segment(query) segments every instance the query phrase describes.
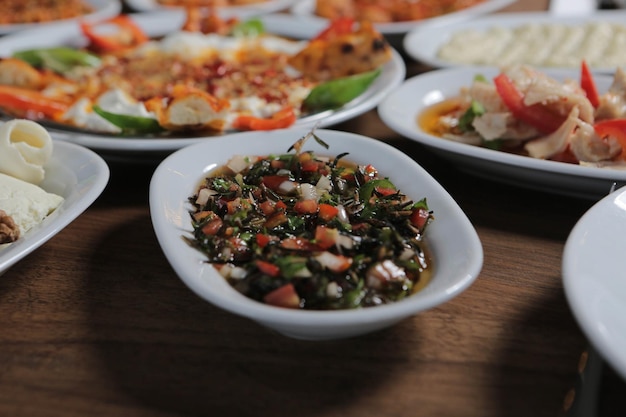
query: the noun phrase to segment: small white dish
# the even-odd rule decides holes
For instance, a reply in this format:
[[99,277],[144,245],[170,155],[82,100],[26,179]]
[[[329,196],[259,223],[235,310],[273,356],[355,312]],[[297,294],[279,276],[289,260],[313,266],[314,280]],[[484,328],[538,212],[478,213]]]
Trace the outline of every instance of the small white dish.
[[[73,128],[56,127],[42,122],[55,139],[76,143],[110,156],[123,155],[124,159],[154,159],[156,154],[160,160],[162,155],[192,144],[214,139],[213,137],[199,136],[171,136],[160,138],[145,136],[128,136],[120,137],[113,135],[99,134]],[[341,108],[327,111],[299,119],[295,124],[295,128],[325,127],[342,122],[362,114],[376,107],[381,100],[404,80],[406,72],[405,62],[397,51],[392,50],[392,59],[383,66],[381,74],[362,95]],[[42,48],[63,45],[81,47],[86,41],[82,35],[78,24],[74,22],[55,24],[45,28],[29,30],[0,38],[0,58],[10,56],[17,51],[32,48]],[[161,36],[179,29],[184,23],[185,13],[181,10],[162,11],[132,15],[134,19],[149,36]]]
[[572,230],[565,244],[562,263],[563,284],[566,297],[576,319],[591,344],[622,378],[626,379],[626,268],[623,251],[626,244],[626,188],[622,188],[605,197],[590,208],[581,218]]
[[81,20],[94,21],[103,20],[118,15],[122,9],[122,4],[120,0],[86,0],[86,3],[92,6],[94,10],[92,13],[79,17],[57,21],[36,23],[8,24],[0,25],[0,34],[6,34],[27,29],[31,29],[45,25],[62,22],[69,22]]
[[[470,174],[492,180],[553,193],[597,200],[605,196],[613,184],[626,184],[626,170],[590,167],[539,159],[507,153],[444,139],[424,132],[418,125],[417,119],[424,109],[447,98],[457,97],[460,89],[470,85],[475,75],[481,74],[490,80],[501,71],[493,67],[459,67],[435,70],[408,79],[398,88],[384,99],[378,107],[378,113],[385,124],[400,135],[420,143],[454,163],[458,168]],[[547,74],[559,79],[579,79],[579,70],[546,70]],[[600,92],[605,92],[611,84],[612,77],[597,75],[595,79]]]
[[[233,17],[244,18],[266,14],[285,10],[292,6],[298,0],[267,0],[267,1],[246,5],[225,7],[221,7],[217,9],[222,17]],[[129,8],[138,12],[147,12],[166,9],[172,9],[173,7],[162,6],[157,0],[125,0]]]
[[384,328],[424,310],[440,305],[458,295],[472,284],[481,270],[483,259],[482,245],[470,221],[449,194],[418,164],[400,151],[382,142],[356,134],[322,129],[315,131],[330,147],[327,151],[313,140],[306,143],[303,149],[333,155],[347,151],[349,160],[362,164],[371,163],[394,182],[401,191],[414,199],[425,197],[436,218],[427,230],[426,238],[433,255],[434,273],[428,285],[416,294],[396,303],[363,309],[334,311],[315,311],[295,310],[273,307],[250,299],[235,290],[207,261],[203,254],[186,243],[182,236],[191,236],[192,227],[190,222],[188,198],[195,192],[197,186],[210,170],[225,163],[234,155],[261,155],[286,152],[295,141],[305,135],[309,130],[294,129],[269,132],[251,132],[241,133],[190,146],[171,154],[156,169],[151,181],[149,198],[152,221],[157,238],[166,257],[176,273],[189,288],[202,298],[232,313],[246,317],[290,337],[311,340],[337,339],[354,336]]
[[16,242],[0,247],[0,275],[16,263],[48,241],[85,211],[100,195],[105,188],[110,176],[109,167],[101,157],[89,149],[71,143],[55,142],[51,158],[45,166],[45,179],[39,186],[47,191],[64,197],[62,204],[39,224],[20,237]]
[[[591,14],[577,15],[561,15],[557,16],[548,12],[530,12],[500,13],[476,18],[471,20],[452,22],[446,22],[442,24],[426,24],[415,28],[408,32],[403,41],[403,49],[413,59],[435,68],[441,68],[461,66],[467,66],[471,64],[461,64],[439,58],[439,52],[443,45],[447,44],[455,34],[468,30],[475,31],[479,33],[486,32],[494,28],[501,28],[509,30],[528,25],[561,25],[569,27],[581,27],[587,23],[604,22],[622,24],[626,23],[626,12],[615,10],[601,10]],[[612,73],[616,70],[614,68],[592,68],[594,71]],[[545,34],[537,33],[538,36],[545,38]],[[472,48],[471,42],[466,48]]]
[[[300,0],[291,7],[291,12],[292,16],[287,15],[285,16],[275,15],[267,17],[281,23],[276,27],[280,27],[281,33],[287,36],[306,39],[312,37],[329,24],[329,20],[315,14],[315,0]],[[412,29],[428,22],[438,23],[442,24],[463,21],[469,19],[501,9],[513,3],[515,0],[487,0],[479,4],[458,11],[432,18],[414,21],[383,23],[377,23],[373,26],[384,35],[400,34],[404,34]]]

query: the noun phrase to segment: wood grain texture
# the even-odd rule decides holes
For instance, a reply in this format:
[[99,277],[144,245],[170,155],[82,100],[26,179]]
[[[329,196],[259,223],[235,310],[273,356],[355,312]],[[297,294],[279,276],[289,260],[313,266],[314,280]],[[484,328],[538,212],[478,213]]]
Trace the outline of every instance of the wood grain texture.
[[[197,416],[402,417],[407,416],[468,417],[544,417],[561,415],[563,400],[575,381],[579,356],[587,344],[568,307],[560,280],[561,254],[570,229],[593,202],[540,193],[469,176],[417,144],[399,137],[383,125],[374,110],[335,128],[380,138],[405,152],[422,165],[448,190],[474,223],[484,247],[484,267],[475,284],[454,300],[404,321],[388,330],[347,340],[320,342],[293,341],[214,307],[198,298],[178,279],[163,256],[152,229],[148,204],[148,185],[155,166],[111,163],[112,178],[102,197],[67,228],[0,277],[0,416],[56,417],[103,416]],[[611,374],[604,381],[602,404],[604,416],[623,415],[624,408],[615,407],[626,390],[623,381]],[[514,10],[542,9],[546,2],[516,2]],[[426,70],[415,63],[409,62],[409,75]]]

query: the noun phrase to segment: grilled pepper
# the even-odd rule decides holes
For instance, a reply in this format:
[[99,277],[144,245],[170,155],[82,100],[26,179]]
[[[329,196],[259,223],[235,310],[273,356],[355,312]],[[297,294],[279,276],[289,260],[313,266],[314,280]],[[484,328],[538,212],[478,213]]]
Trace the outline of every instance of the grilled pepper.
[[66,47],[55,47],[51,48],[33,49],[19,51],[13,54],[13,58],[21,59],[34,67],[48,69],[59,73],[63,73],[77,66],[84,66],[95,67],[100,64],[100,59],[94,55],[86,52]]
[[317,86],[312,90],[302,104],[303,110],[311,112],[338,108],[353,100],[364,92],[380,74],[382,71],[380,68],[375,70],[340,78],[326,82]]
[[93,111],[122,130],[123,132],[130,133],[157,133],[165,130],[159,125],[158,120],[147,117],[127,115],[109,112],[104,110],[98,105],[93,106]]

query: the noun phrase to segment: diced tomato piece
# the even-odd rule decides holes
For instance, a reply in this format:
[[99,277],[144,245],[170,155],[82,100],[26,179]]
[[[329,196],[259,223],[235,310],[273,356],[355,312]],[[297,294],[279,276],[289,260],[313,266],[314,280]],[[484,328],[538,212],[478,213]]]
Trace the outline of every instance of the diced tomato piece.
[[315,232],[315,241],[317,246],[322,249],[327,249],[333,246],[337,241],[339,234],[337,229],[327,227],[322,225],[317,225]]
[[317,249],[317,245],[312,244],[309,240],[301,238],[292,237],[284,239],[280,242],[280,246],[285,249],[296,250],[300,250],[311,251]]
[[256,236],[256,241],[258,245],[262,248],[263,248],[269,244],[271,240],[270,236],[265,234],[259,233]]
[[283,211],[287,209],[287,205],[281,200],[275,204],[275,208],[278,210],[282,210]]
[[271,229],[276,227],[287,222],[289,220],[284,212],[277,212],[265,221],[264,226],[266,228]]
[[598,122],[594,124],[594,129],[597,135],[603,138],[610,136],[618,140],[622,147],[620,158],[626,160],[626,119],[610,119]]
[[594,78],[585,60],[583,60],[581,66],[581,72],[580,87],[584,90],[587,97],[594,108],[598,107],[600,103],[600,97],[596,85]]
[[301,170],[304,172],[316,172],[318,171],[320,166],[318,162],[314,160],[309,160],[305,161],[301,161]]
[[261,182],[267,187],[274,191],[277,191],[282,183],[288,181],[290,181],[289,177],[285,175],[267,175],[262,177]]
[[286,165],[284,161],[277,159],[275,159],[270,162],[270,166],[275,169],[280,169],[285,168]]
[[218,217],[213,218],[215,219],[210,220],[207,224],[202,227],[202,232],[206,235],[216,235],[222,227],[223,223],[222,219]]
[[276,210],[275,205],[275,203],[269,200],[266,200],[259,204],[259,207],[265,216],[269,216],[273,214]]
[[497,91],[503,102],[515,117],[533,127],[543,133],[549,133],[553,132],[559,128],[565,120],[565,116],[558,115],[550,111],[544,106],[540,104],[535,104],[528,107],[524,102],[524,96],[517,88],[510,78],[506,74],[502,73],[493,79]]
[[319,206],[318,217],[324,221],[327,222],[331,220],[337,216],[339,212],[338,208],[329,204],[324,203],[320,203]]
[[375,190],[379,195],[384,196],[388,196],[394,194],[396,194],[398,191],[396,189],[383,187],[375,187]]
[[430,215],[429,211],[425,209],[421,208],[416,208],[418,209],[414,209],[410,217],[411,224],[421,230],[425,227]]
[[293,284],[289,283],[276,289],[265,295],[263,299],[266,304],[275,306],[279,307],[290,308],[299,308],[300,304],[300,298],[297,293]]
[[266,261],[260,260],[256,260],[255,263],[258,269],[263,273],[272,277],[276,277],[280,275],[280,268],[276,265]]
[[296,202],[294,206],[294,210],[299,214],[312,214],[317,213],[318,207],[317,200],[307,199],[305,200],[301,200]]

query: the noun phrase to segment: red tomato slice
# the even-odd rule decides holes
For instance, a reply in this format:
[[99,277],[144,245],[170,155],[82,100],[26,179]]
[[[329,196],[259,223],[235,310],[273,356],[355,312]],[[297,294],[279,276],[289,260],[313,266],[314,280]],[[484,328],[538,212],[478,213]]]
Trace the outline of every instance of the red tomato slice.
[[506,106],[516,118],[528,124],[543,133],[551,133],[558,129],[565,120],[566,117],[555,114],[546,109],[546,107],[539,104],[528,106],[523,103],[524,96],[506,74],[500,73],[494,80],[496,90]]
[[626,119],[611,119],[594,123],[594,129],[596,134],[602,138],[609,136],[613,137],[619,141],[622,146],[622,150],[620,158],[626,160]]
[[297,293],[293,284],[289,283],[282,286],[276,289],[265,295],[263,299],[265,303],[271,305],[280,307],[291,308],[299,308],[300,302],[300,298]]
[[592,74],[586,62],[583,59],[581,66],[581,76],[580,83],[581,87],[585,92],[587,97],[595,109],[600,105],[600,99],[598,91]]

